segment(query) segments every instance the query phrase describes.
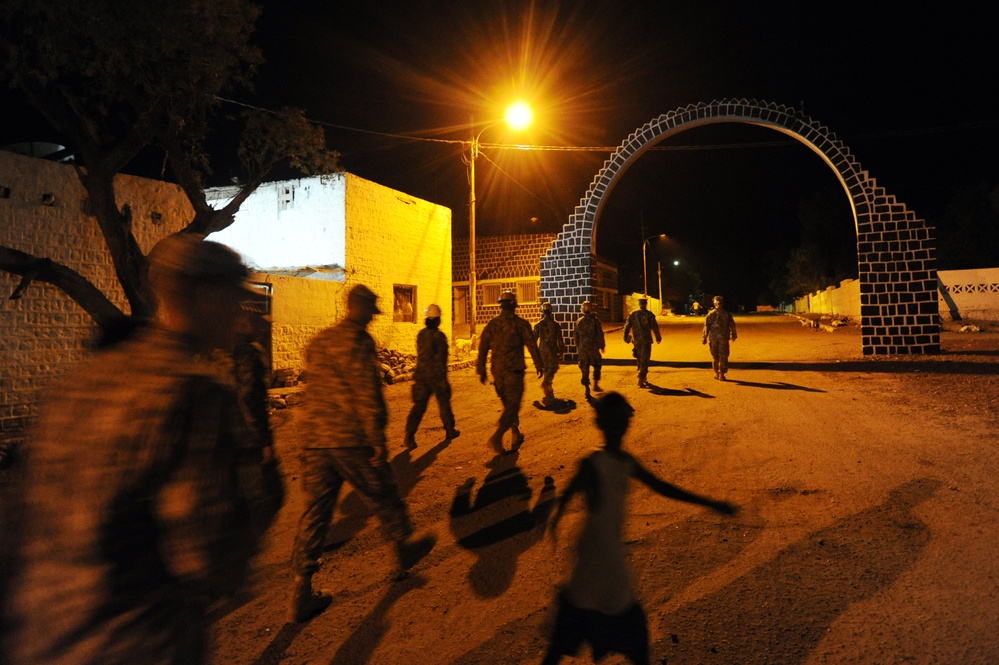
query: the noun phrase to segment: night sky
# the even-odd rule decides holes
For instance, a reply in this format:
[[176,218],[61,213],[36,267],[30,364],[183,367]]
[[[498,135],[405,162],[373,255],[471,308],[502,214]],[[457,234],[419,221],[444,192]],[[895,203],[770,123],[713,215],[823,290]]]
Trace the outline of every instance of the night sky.
[[[753,98],[799,107],[842,139],[873,177],[920,216],[932,221],[960,187],[999,175],[999,110],[995,90],[999,43],[987,8],[871,2],[810,3],[592,0],[553,2],[454,1],[325,3],[265,1],[258,37],[266,60],[253,93],[236,93],[237,100],[267,108],[301,106],[310,119],[324,124],[329,146],[340,151],[346,171],[452,208],[455,237],[466,235],[468,187],[460,140],[496,121],[514,98],[529,101],[537,112],[534,126],[515,134],[502,125],[484,129],[481,142],[612,148],[651,118],[689,104],[724,98]],[[798,201],[824,191],[841,192],[843,224],[852,227],[847,200],[832,172],[809,149],[776,132],[744,125],[718,125],[684,132],[641,158],[613,191],[597,230],[596,251],[620,263],[623,289],[641,289],[641,238],[666,233],[670,241],[650,243],[649,262],[662,261],[667,280],[673,259],[700,273],[707,293],[723,293],[748,305],[765,289],[773,263],[799,242]],[[477,162],[478,235],[559,231],[610,151],[517,151],[484,146]]]

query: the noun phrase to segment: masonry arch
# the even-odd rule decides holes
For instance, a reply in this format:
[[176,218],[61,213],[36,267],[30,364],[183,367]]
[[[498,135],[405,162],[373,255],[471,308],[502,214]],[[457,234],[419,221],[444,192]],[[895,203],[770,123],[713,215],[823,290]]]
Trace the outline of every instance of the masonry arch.
[[592,258],[597,224],[606,199],[628,168],[650,148],[674,135],[699,126],[722,123],[741,123],[767,127],[789,136],[809,147],[833,170],[850,201],[857,233],[863,355],[925,354],[939,352],[939,323],[935,265],[936,249],[931,227],[888,193],[859,164],[847,148],[829,129],[791,107],[755,100],[729,99],[685,106],[654,118],[630,134],[606,161],[541,262],[541,298],[552,303],[556,318],[564,324],[577,319],[582,302],[592,296]]

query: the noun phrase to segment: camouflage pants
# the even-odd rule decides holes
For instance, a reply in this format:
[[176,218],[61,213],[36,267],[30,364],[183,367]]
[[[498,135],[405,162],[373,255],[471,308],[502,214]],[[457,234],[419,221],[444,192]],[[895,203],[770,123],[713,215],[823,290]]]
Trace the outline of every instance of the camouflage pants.
[[306,449],[302,456],[302,487],[305,500],[305,509],[301,518],[293,551],[292,567],[297,575],[308,575],[317,570],[336,506],[338,495],[345,481],[351,484],[380,521],[384,537],[396,542],[411,535],[412,529],[405,503],[401,500],[391,467],[387,463],[376,467],[369,462],[374,450],[370,447],[353,447],[348,448]]
[[643,380],[648,376],[648,366],[651,355],[651,343],[635,341],[633,350],[633,354],[637,361],[638,377]]
[[497,436],[501,436],[511,428],[519,428],[519,413],[523,395],[525,370],[516,371],[493,374],[494,386],[497,394],[500,398],[503,405],[503,410],[500,417]]
[[722,374],[726,373],[728,368],[729,346],[729,340],[726,338],[709,338],[709,349],[713,360],[712,364],[715,374]]
[[599,382],[601,377],[602,357],[599,350],[593,351],[580,349],[578,352],[578,365],[582,373],[581,384],[587,386],[591,383],[589,379],[590,372],[591,365],[593,369],[593,379],[595,383]]
[[425,413],[431,394],[436,397],[442,422],[445,429],[451,430],[455,428],[455,420],[451,405],[452,390],[447,378],[437,381],[414,380],[411,390],[413,405],[407,418],[406,429],[407,435],[415,435],[421,421]]
[[553,379],[559,368],[559,362],[556,354],[550,354],[542,353],[541,356],[543,364],[543,373],[541,386],[546,397],[553,397]]

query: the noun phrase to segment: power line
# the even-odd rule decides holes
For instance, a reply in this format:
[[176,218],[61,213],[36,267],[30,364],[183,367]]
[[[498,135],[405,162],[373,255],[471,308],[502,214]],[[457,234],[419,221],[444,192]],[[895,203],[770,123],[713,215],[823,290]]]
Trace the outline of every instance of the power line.
[[[969,123],[856,135],[848,140],[862,140],[933,134],[979,129],[999,124],[999,118]],[[795,140],[703,145],[675,145],[650,147],[650,151],[688,151],[750,149],[799,145]],[[491,143],[479,142],[480,147],[489,149],[548,152],[613,152],[621,146],[565,146]],[[305,118],[311,124],[347,131],[416,142],[438,143],[454,145],[464,145],[470,141],[459,139],[442,139],[358,128]],[[259,111],[276,115],[277,111],[225,98],[218,97],[219,101]]]

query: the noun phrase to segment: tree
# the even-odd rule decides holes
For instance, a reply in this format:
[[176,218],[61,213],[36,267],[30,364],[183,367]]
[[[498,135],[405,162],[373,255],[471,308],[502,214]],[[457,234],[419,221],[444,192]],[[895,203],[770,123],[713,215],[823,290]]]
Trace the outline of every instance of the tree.
[[[250,40],[260,8],[244,0],[177,0],[155,3],[120,0],[7,0],[0,24],[0,77],[70,143],[80,158],[77,173],[107,246],[133,316],[148,317],[152,309],[143,281],[146,261],[132,232],[130,210],[116,201],[113,178],[139,157],[157,156],[191,202],[195,217],[182,232],[204,235],[229,227],[238,208],[277,166],[287,164],[307,174],[338,170],[336,153],[326,149],[322,131],[308,123],[300,111],[285,109],[275,114],[251,110],[241,113],[242,128],[237,151],[243,183],[232,201],[217,211],[206,202],[203,185],[212,172],[206,142],[220,125],[231,126],[237,119],[222,115],[220,96],[249,85],[262,56]],[[71,268],[0,245],[0,269],[23,278],[11,297],[19,297],[35,280],[54,284],[80,305],[104,329],[125,314],[101,292]]]
[[786,278],[772,281],[771,287],[793,298],[828,287],[848,278],[856,278],[858,274],[857,239],[853,217],[848,208],[848,202],[840,190],[827,190],[802,200],[798,207],[798,216],[801,223],[801,244],[791,252],[791,256],[786,265],[787,273]]
[[974,185],[965,187],[957,191],[936,223],[939,252],[939,268],[944,270],[977,269],[999,266],[999,184],[987,178]]

